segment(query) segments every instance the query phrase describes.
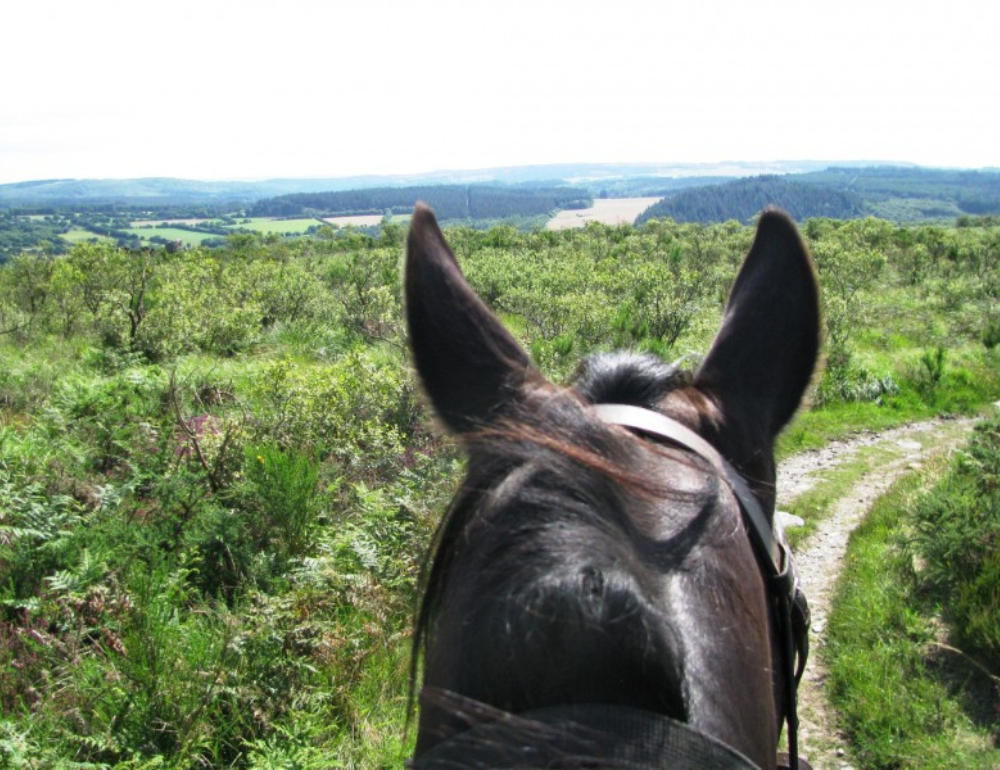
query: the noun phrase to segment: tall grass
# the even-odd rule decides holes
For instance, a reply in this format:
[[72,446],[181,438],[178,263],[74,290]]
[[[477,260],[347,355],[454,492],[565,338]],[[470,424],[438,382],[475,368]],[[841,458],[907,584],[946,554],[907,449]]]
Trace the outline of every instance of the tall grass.
[[926,562],[922,576],[933,588],[947,620],[954,631],[956,644],[982,657],[987,667],[1000,675],[1000,417],[978,424],[966,451],[959,456],[945,479],[921,500],[915,511],[916,533],[914,549]]

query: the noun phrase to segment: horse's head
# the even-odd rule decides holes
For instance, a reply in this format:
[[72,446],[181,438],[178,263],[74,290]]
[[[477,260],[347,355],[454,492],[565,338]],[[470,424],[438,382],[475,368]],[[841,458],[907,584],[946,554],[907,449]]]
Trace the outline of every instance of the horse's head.
[[698,371],[691,375],[651,357],[626,354],[601,355],[584,362],[573,385],[564,389],[546,381],[514,338],[470,288],[428,208],[417,207],[409,234],[405,296],[412,353],[427,394],[443,423],[461,438],[469,458],[466,478],[438,532],[414,645],[424,662],[417,756],[477,723],[552,707],[594,703],[663,715],[728,744],[763,767],[773,767],[785,693],[774,608],[759,555],[752,546],[733,490],[709,459],[684,447],[608,423],[594,405],[622,404],[665,415],[706,440],[746,479],[766,517],[773,517],[775,469],[772,443],[798,406],[814,370],[819,344],[818,296],[812,263],[791,221],[776,211],[763,213],[753,245],[734,284],[720,332]]

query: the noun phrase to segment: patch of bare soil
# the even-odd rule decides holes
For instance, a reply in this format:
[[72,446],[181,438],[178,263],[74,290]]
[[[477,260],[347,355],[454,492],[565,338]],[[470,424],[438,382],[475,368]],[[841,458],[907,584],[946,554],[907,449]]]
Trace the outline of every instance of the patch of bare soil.
[[835,718],[824,691],[827,674],[819,653],[825,642],[826,624],[833,592],[840,573],[850,533],[864,518],[876,498],[883,494],[905,471],[918,466],[933,454],[952,451],[965,441],[975,421],[969,420],[932,420],[878,433],[868,433],[829,444],[821,450],[802,453],[782,462],[778,472],[779,508],[811,488],[821,473],[851,459],[863,448],[876,446],[889,457],[858,482],[837,504],[833,513],[796,552],[795,558],[812,613],[811,656],[799,690],[800,752],[816,770],[848,770],[852,768],[844,739],[837,729]]
[[342,227],[351,226],[376,226],[382,223],[384,215],[379,214],[375,215],[350,215],[330,217],[323,218],[325,222]]

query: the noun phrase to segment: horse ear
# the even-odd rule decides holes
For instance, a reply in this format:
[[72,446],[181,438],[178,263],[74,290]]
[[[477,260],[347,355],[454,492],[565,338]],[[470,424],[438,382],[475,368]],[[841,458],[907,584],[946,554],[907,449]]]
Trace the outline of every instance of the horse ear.
[[405,291],[410,344],[417,370],[436,411],[451,430],[461,433],[485,426],[520,396],[525,380],[537,374],[529,357],[512,336],[469,286],[430,209],[417,203],[408,234]]
[[753,420],[752,427],[774,437],[793,416],[810,381],[817,361],[820,335],[819,293],[813,264],[792,220],[782,212],[773,209],[764,211],[759,220],[755,239],[732,288],[722,326],[695,379],[696,386],[714,397],[728,422]]

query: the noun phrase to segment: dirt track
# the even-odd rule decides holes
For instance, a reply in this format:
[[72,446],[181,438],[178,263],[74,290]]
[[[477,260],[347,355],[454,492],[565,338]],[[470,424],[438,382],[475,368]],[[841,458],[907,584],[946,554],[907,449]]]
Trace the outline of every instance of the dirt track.
[[837,503],[833,513],[796,551],[796,561],[810,604],[812,614],[811,655],[800,689],[800,752],[816,770],[848,770],[852,765],[824,692],[826,672],[821,659],[832,593],[839,576],[850,533],[861,522],[875,500],[902,474],[939,452],[950,452],[963,443],[976,421],[964,420],[933,420],[878,433],[862,434],[849,440],[834,442],[819,450],[796,455],[781,464],[778,473],[779,509],[810,488],[823,472],[855,457],[867,447],[877,447],[881,457],[877,467],[868,473]]

